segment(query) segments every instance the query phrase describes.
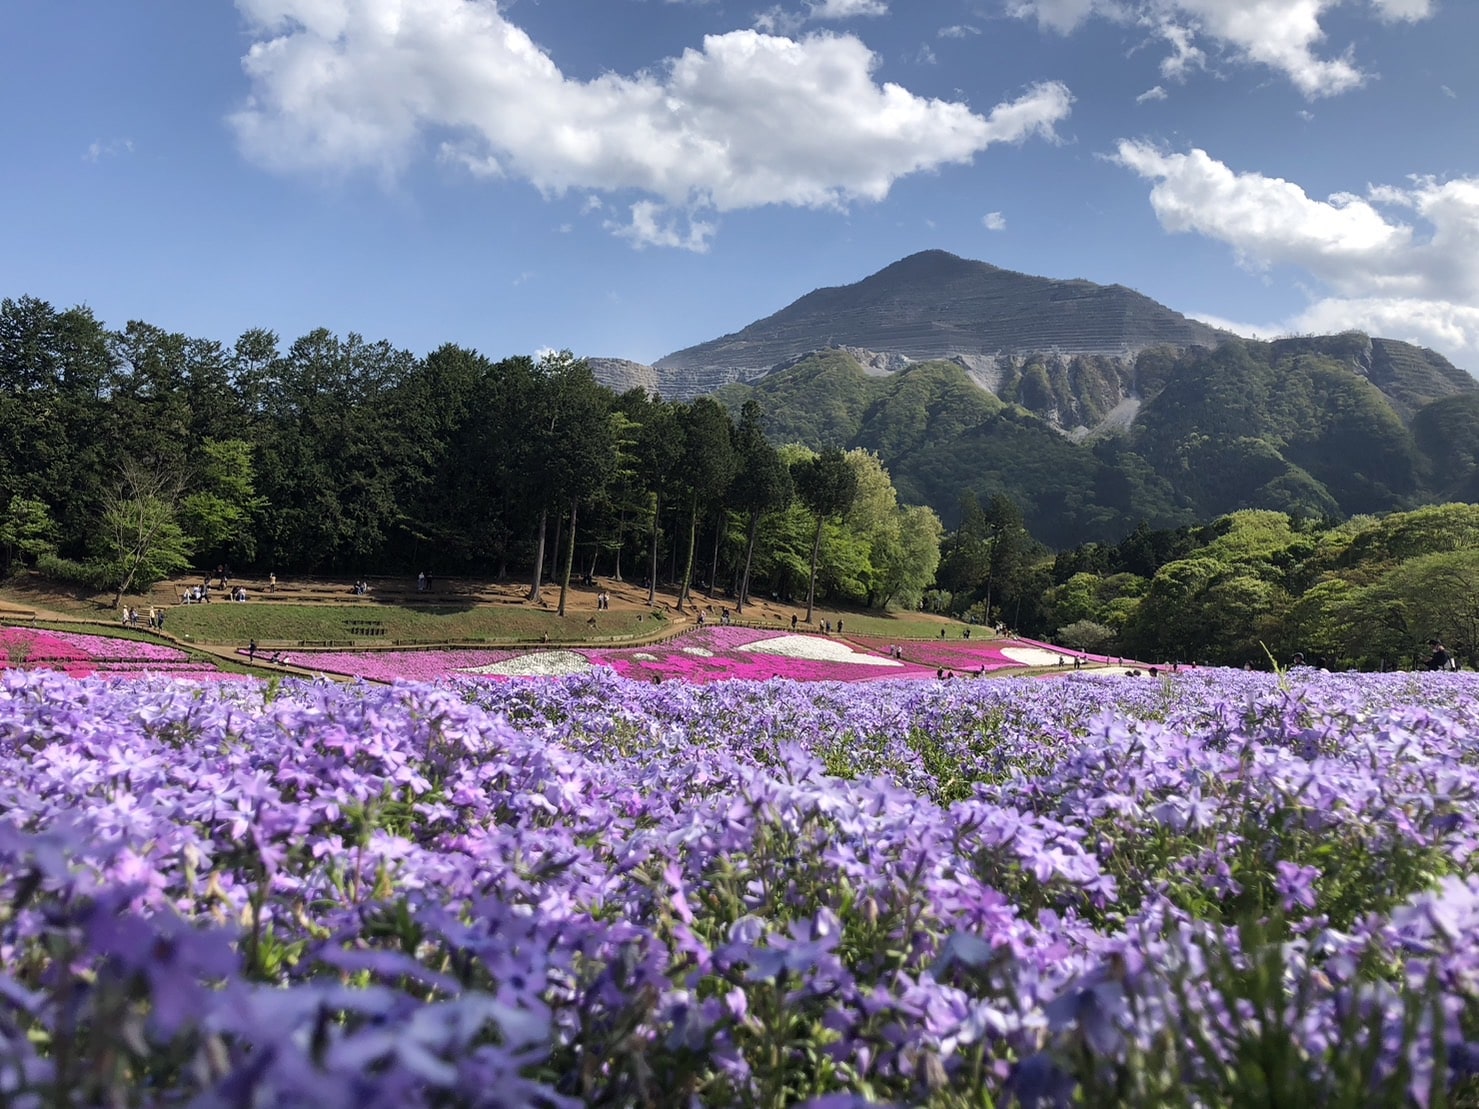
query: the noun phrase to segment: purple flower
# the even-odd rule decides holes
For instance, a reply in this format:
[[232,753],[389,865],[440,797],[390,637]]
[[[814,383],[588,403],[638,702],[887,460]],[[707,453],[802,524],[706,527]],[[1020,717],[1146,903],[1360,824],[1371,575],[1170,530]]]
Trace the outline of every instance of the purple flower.
[[1320,877],[1320,870],[1281,860],[1276,863],[1274,884],[1285,912],[1291,912],[1297,908],[1312,909],[1316,906],[1315,880]]

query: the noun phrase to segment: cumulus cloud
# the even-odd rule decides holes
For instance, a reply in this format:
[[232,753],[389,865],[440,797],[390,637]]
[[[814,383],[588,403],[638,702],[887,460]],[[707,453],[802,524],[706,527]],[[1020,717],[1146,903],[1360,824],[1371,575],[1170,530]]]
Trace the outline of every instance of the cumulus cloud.
[[745,30],[710,36],[659,67],[629,76],[607,73],[588,81],[571,78],[490,0],[236,0],[256,39],[243,60],[252,94],[229,119],[245,157],[274,171],[336,174],[370,169],[393,179],[436,140],[441,159],[482,177],[524,180],[551,196],[575,190],[645,193],[649,207],[633,207],[627,234],[637,243],[705,244],[713,227],[700,221],[679,232],[661,218],[664,209],[720,212],[776,204],[829,209],[884,197],[901,176],[969,162],[992,144],[1048,136],[1070,110],[1073,97],[1061,83],[1038,84],[982,116],[963,103],[917,96],[897,84],[875,81],[876,56],[855,36],[821,32],[796,39]]
[[1441,351],[1460,364],[1479,372],[1479,176],[1446,180],[1417,175],[1402,185],[1367,186],[1362,194],[1340,192],[1323,199],[1311,197],[1297,183],[1252,172],[1238,172],[1198,148],[1186,153],[1168,153],[1142,141],[1120,141],[1114,159],[1154,184],[1149,198],[1159,221],[1168,231],[1196,233],[1229,244],[1242,264],[1256,271],[1282,265],[1299,269],[1320,283],[1312,303],[1287,325],[1288,329],[1325,331],[1354,328],[1419,342]]
[[985,228],[990,231],[1001,231],[1006,229],[1007,224],[1005,216],[1000,211],[994,211],[988,213],[982,217],[982,223]]
[[1156,85],[1140,94],[1136,98],[1136,103],[1144,103],[1168,99],[1168,94],[1163,86]]
[[1369,75],[1357,65],[1350,50],[1322,51],[1325,34],[1321,19],[1328,11],[1344,5],[1365,9],[1384,22],[1419,21],[1433,14],[1432,0],[1013,0],[1008,10],[1021,17],[1036,19],[1040,26],[1066,35],[1093,16],[1140,24],[1169,45],[1171,51],[1162,64],[1163,75],[1174,80],[1203,65],[1207,57],[1200,43],[1207,43],[1232,60],[1268,68],[1282,74],[1309,98],[1341,94],[1364,83]]

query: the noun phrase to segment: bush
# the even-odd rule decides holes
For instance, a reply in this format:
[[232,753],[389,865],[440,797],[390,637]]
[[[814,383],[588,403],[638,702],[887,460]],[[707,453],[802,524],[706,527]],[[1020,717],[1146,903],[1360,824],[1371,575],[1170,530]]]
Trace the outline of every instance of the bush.
[[37,571],[47,578],[100,591],[112,589],[117,583],[117,568],[105,563],[96,561],[81,562],[51,554],[42,554],[37,561]]
[[1058,629],[1057,640],[1066,646],[1079,650],[1094,652],[1102,652],[1114,642],[1116,633],[1108,626],[1091,620],[1080,619]]

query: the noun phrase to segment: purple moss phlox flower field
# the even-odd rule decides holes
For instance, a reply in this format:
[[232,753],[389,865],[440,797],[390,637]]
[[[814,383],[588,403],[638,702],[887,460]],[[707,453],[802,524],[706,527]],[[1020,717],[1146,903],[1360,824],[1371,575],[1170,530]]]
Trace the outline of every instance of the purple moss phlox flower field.
[[1263,1088],[1266,1104],[1399,1105],[1472,1098],[1479,1051],[1479,882],[1473,871],[1479,832],[1479,686],[1472,675],[1267,675],[1205,670],[1156,681],[1071,674],[1054,681],[636,683],[605,670],[544,682],[357,683],[117,681],[11,668],[0,674],[0,1088],[6,1105],[379,1106],[1218,1105]]

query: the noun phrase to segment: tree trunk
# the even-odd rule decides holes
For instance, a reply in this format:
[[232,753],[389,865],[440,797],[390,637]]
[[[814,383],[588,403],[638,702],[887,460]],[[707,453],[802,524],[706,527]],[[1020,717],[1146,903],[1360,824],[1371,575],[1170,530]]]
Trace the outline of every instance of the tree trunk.
[[530,588],[527,599],[533,601],[539,599],[544,559],[547,524],[547,509],[542,508],[540,513],[536,545],[533,574]]
[[689,592],[696,545],[697,511],[697,495],[695,494],[691,501],[686,560],[679,590],[677,609],[680,613],[684,611],[684,604],[689,598]]
[[624,506],[620,512],[617,533],[617,544],[614,563],[613,578],[618,583],[622,581],[621,558],[624,540],[626,512]]
[[720,517],[716,524],[707,594],[709,598],[713,598],[717,578],[720,547],[725,532],[726,514],[721,512]]
[[745,559],[743,571],[737,599],[737,611],[742,612],[744,605],[748,603],[753,554],[757,538],[760,513],[756,511],[752,511],[749,525]]
[[652,527],[650,542],[650,554],[649,579],[647,603],[649,607],[655,606],[656,581],[658,566],[658,543],[660,528],[659,524],[661,504],[660,493],[654,495],[654,507]]
[[561,557],[563,549],[562,545],[564,525],[564,513],[559,513],[556,518],[556,527],[550,560],[552,574],[558,574],[562,563]]
[[819,515],[817,523],[812,554],[807,599],[806,623],[810,625],[813,621],[815,589],[820,543],[825,518]]
[[572,498],[570,513],[570,524],[567,542],[567,552],[562,574],[560,597],[557,610],[557,616],[564,617],[566,612],[566,603],[574,560],[578,502],[578,498]]

